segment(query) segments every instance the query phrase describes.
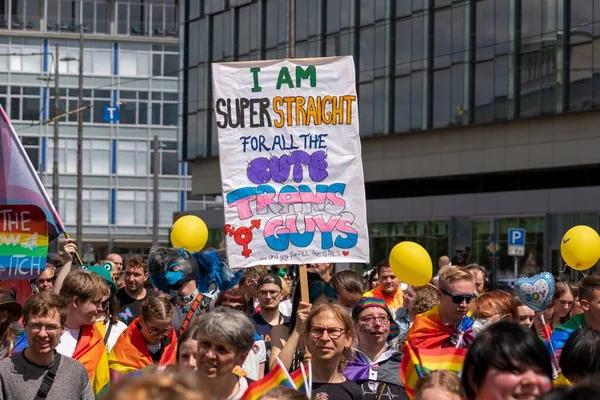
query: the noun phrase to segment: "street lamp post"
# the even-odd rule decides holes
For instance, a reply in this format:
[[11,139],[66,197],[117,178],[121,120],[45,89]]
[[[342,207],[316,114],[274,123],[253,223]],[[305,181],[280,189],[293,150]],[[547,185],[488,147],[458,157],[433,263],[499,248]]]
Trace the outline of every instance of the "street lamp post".
[[78,89],[78,107],[80,110],[78,116],[77,147],[77,188],[76,192],[77,200],[77,222],[76,236],[78,248],[82,249],[83,244],[82,209],[83,179],[83,167],[82,163],[83,153],[83,73],[83,62],[84,32],[83,21],[80,19],[79,52],[79,66]]

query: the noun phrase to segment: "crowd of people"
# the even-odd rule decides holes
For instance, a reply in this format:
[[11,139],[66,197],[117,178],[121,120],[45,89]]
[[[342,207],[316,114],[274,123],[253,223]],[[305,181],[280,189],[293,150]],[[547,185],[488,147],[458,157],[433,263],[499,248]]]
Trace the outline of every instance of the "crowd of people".
[[[535,312],[509,291],[488,289],[486,269],[466,261],[464,253],[452,260],[446,256],[439,257],[439,274],[427,285],[416,287],[401,283],[385,260],[362,276],[351,270],[336,271],[331,263],[308,265],[308,301],[303,303],[298,282],[298,266],[283,265],[245,268],[235,286],[215,294],[201,291],[196,280],[171,280],[186,273],[184,263],[169,269],[170,291],[152,284],[152,268],[143,257],[111,254],[95,266],[72,265],[76,247],[69,239],[62,257],[51,258],[41,275],[31,283],[35,293],[21,304],[7,291],[0,291],[0,399],[108,399],[230,400],[242,399],[249,388],[278,368],[293,372],[310,363],[311,399],[452,399],[567,399],[600,398],[600,275],[588,275],[577,283],[557,282],[551,304],[542,312]],[[308,399],[304,391],[279,386],[259,394],[261,399]],[[454,364],[442,364],[441,355],[451,355]]]

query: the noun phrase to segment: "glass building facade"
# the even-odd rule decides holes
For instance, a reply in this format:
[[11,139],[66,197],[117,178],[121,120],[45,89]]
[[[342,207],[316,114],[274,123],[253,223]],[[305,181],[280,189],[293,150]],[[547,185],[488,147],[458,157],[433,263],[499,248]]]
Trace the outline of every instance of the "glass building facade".
[[[295,54],[297,58],[350,55],[355,58],[360,108],[360,134],[365,137],[516,119],[590,109],[597,106],[600,95],[599,71],[600,55],[600,1],[590,0],[296,0]],[[216,130],[211,112],[212,103],[210,66],[212,62],[285,58],[288,46],[287,19],[288,0],[230,1],[202,0],[184,2],[185,68],[183,142],[184,158],[190,159],[217,155]]]
[[[179,161],[178,153],[179,105],[179,56],[178,0],[135,1],[131,0],[0,0],[0,102],[10,117],[32,162],[52,197],[53,151],[58,145],[59,190],[58,210],[70,234],[74,236],[76,228],[77,113],[70,114],[60,121],[58,144],[53,141],[53,124],[47,121],[54,116],[55,103],[54,72],[57,61],[60,77],[59,115],[78,109],[79,21],[83,21],[84,35],[83,64],[84,85],[83,104],[88,107],[83,113],[83,211],[84,243],[92,245],[81,250],[93,259],[105,256],[110,247],[123,253],[147,251],[151,244],[153,195],[152,176],[155,167],[160,169],[160,239],[166,244],[174,213],[187,208],[190,183],[186,164]],[[120,118],[118,122],[105,121],[104,109],[107,105],[120,105]],[[159,165],[153,165],[152,138],[158,134],[160,141]],[[59,45],[59,61],[55,54],[55,44]]]
[[[416,141],[420,133],[455,131],[478,125],[563,115],[596,109],[600,103],[600,0],[295,0],[295,56],[299,58],[352,55],[355,62],[360,118],[360,134],[363,139],[412,135]],[[187,161],[204,160],[218,155],[217,134],[212,108],[211,63],[220,62],[285,58],[288,53],[288,0],[190,0],[182,2],[183,106],[182,110],[183,156]],[[372,263],[384,258],[399,240],[413,240],[425,245],[434,257],[459,251],[471,251],[477,262],[493,268],[498,278],[513,271],[513,259],[507,255],[507,230],[516,227],[527,228],[527,256],[521,262],[524,272],[543,269],[558,272],[562,270],[559,249],[560,237],[572,225],[583,222],[598,228],[599,212],[491,216],[487,218],[453,218],[410,221],[370,222]],[[383,198],[388,190],[391,198],[400,191],[385,185],[384,178],[376,198]],[[373,198],[372,185],[367,184],[367,198]],[[428,195],[450,194],[441,192]]]

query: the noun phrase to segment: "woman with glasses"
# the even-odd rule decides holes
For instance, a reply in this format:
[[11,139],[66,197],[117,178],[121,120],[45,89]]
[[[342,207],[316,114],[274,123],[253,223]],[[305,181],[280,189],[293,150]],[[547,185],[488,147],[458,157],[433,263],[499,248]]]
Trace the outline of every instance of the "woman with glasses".
[[153,365],[161,368],[175,363],[177,352],[177,340],[175,332],[172,326],[173,314],[173,305],[169,298],[165,296],[149,297],[141,304],[141,317],[134,319],[127,329],[123,332],[109,355],[109,365],[111,382],[115,382],[125,375]]
[[483,294],[474,301],[473,308],[473,314],[474,320],[473,329],[475,336],[483,330],[493,324],[501,320],[510,319],[517,315],[514,305],[513,296],[510,294],[502,290],[494,290]]
[[398,351],[392,350],[388,343],[399,334],[399,328],[394,320],[390,311],[383,300],[375,298],[363,298],[352,308],[352,317],[357,333],[357,342],[354,359],[348,362],[348,366],[343,372],[344,376],[361,386],[364,399],[371,400],[390,398],[399,400],[408,399],[406,392],[401,381],[399,373],[402,354]]
[[312,398],[319,399],[363,399],[363,393],[360,386],[345,377],[342,372],[346,365],[346,359],[352,356],[352,345],[355,335],[354,325],[349,314],[341,305],[334,303],[327,303],[314,306],[307,318],[304,338],[311,356],[313,384],[312,389]]
[[100,266],[82,266],[82,268],[96,274],[100,275],[107,283],[108,289],[101,301],[102,311],[97,313],[96,318],[96,326],[103,335],[107,350],[109,355],[117,340],[123,331],[127,329],[127,325],[118,319],[119,304],[116,296],[117,290],[117,286],[113,278],[112,269],[114,266],[111,262],[106,262]]

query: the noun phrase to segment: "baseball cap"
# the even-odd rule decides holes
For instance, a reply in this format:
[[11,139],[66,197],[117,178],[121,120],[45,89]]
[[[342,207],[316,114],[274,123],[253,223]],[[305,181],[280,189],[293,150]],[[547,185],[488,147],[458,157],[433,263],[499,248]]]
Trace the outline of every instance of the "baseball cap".
[[267,274],[261,277],[260,277],[257,283],[257,288],[265,284],[274,284],[278,286],[282,289],[283,289],[283,285],[281,279],[278,275],[274,274]]

